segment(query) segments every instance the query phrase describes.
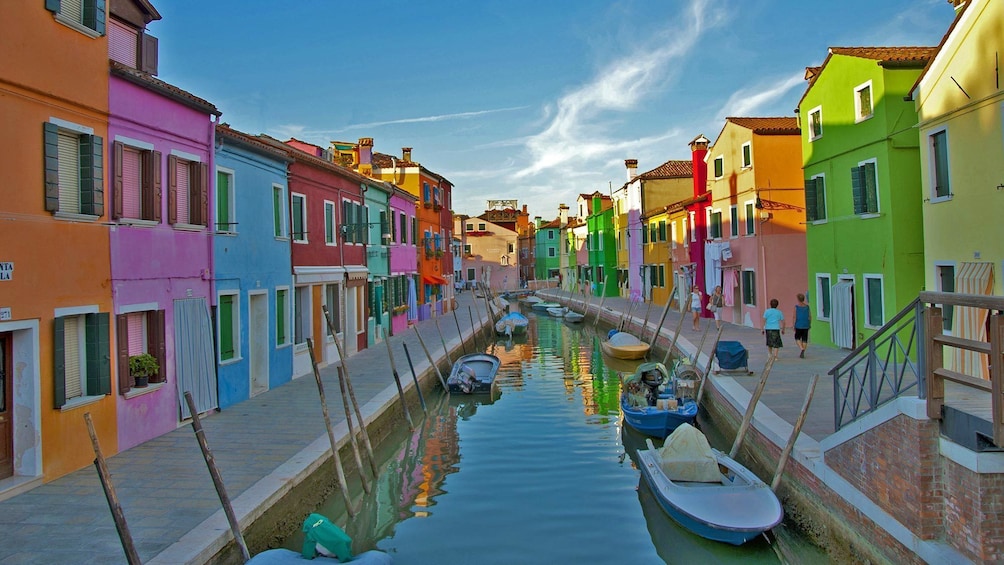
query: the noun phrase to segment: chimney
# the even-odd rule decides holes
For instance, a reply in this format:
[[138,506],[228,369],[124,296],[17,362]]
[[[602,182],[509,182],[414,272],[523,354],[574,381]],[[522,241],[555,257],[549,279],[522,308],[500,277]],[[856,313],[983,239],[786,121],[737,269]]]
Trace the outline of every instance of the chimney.
[[527,215],[528,213],[528,206],[527,204],[523,204],[522,207],[522,214]]
[[627,181],[629,182],[633,180],[637,175],[638,159],[625,159],[624,163],[626,167],[627,173]]
[[534,220],[534,224],[536,228],[537,229],[541,229],[540,228],[542,224],[542,217],[540,216],[535,216]]
[[402,161],[407,162],[411,162],[412,152],[412,147],[402,147]]
[[565,204],[559,204],[559,224],[561,228],[566,227],[568,222],[568,213],[569,207]]
[[690,142],[690,148],[692,152],[692,159],[694,190],[694,197],[699,196],[707,191],[707,164],[705,159],[708,152],[708,148],[709,140],[702,134]]
[[358,143],[358,172],[367,176],[372,176],[372,150],[374,142],[372,138],[359,138]]

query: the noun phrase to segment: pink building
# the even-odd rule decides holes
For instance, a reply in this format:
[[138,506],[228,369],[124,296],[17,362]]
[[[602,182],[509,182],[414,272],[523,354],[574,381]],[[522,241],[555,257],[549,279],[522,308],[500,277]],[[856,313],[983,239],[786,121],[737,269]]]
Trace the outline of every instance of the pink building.
[[389,246],[390,262],[390,295],[392,307],[391,312],[391,334],[395,335],[405,331],[411,322],[418,319],[417,307],[413,312],[409,312],[409,304],[416,304],[418,287],[417,248],[417,231],[416,208],[417,196],[396,186],[389,200],[392,240]]

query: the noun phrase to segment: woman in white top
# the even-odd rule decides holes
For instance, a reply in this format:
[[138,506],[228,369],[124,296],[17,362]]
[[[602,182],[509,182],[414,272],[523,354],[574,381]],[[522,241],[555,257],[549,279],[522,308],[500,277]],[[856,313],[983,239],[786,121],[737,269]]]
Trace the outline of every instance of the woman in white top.
[[700,315],[702,300],[702,291],[694,284],[690,296],[690,306],[693,316],[693,331],[700,331]]

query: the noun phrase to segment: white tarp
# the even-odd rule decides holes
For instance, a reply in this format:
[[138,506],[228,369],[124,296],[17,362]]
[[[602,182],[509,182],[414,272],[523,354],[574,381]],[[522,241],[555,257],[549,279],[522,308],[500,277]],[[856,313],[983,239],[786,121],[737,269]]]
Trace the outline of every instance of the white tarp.
[[704,482],[718,483],[723,479],[718,467],[717,459],[713,453],[705,436],[696,428],[684,422],[667,438],[663,446],[658,450],[660,456],[662,469],[669,479],[675,481]]

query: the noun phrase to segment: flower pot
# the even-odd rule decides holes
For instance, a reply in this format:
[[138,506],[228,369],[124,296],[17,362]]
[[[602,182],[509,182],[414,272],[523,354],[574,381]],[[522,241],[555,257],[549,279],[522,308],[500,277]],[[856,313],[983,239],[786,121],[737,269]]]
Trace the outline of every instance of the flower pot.
[[135,388],[140,388],[147,387],[149,383],[149,376],[134,376],[135,384]]

